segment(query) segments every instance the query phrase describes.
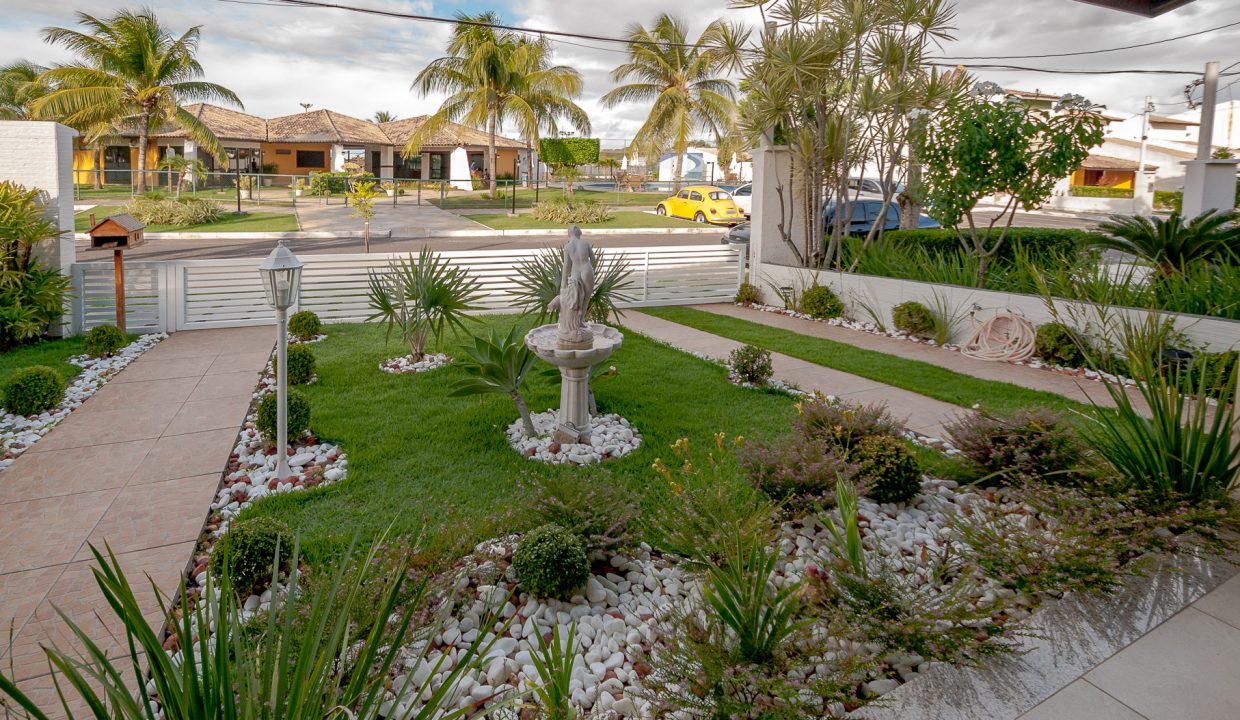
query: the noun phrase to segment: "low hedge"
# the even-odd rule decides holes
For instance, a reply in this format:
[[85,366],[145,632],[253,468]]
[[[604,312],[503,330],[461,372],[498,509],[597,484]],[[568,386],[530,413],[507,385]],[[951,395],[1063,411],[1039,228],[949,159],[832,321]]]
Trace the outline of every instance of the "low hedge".
[[1134,192],[1132,188],[1122,188],[1098,186],[1072,186],[1070,189],[1070,195],[1077,197],[1087,197],[1121,199],[1130,199],[1134,197]]
[[[1074,254],[1104,237],[1097,233],[1078,229],[1013,227],[1008,230],[1005,240],[996,257],[1001,260],[1012,260],[1017,247],[1024,248],[1034,259],[1049,259]],[[954,229],[936,229],[895,230],[884,233],[884,242],[895,242],[910,245],[920,245],[935,253],[942,253],[961,249],[961,242]],[[968,239],[966,228],[964,232]]]

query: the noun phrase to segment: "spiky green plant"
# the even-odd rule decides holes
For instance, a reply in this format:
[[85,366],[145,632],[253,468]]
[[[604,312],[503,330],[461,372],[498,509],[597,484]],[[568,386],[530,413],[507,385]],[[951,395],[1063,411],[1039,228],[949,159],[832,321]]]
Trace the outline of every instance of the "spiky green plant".
[[1110,236],[1097,241],[1098,246],[1131,254],[1154,265],[1160,275],[1171,275],[1181,272],[1193,261],[1210,261],[1240,250],[1240,228],[1233,223],[1234,214],[1231,210],[1208,211],[1186,222],[1177,210],[1165,218],[1138,216],[1114,216],[1099,228]]
[[576,644],[576,624],[571,624],[566,636],[561,636],[560,625],[555,623],[552,630],[552,637],[549,643],[540,633],[536,633],[538,651],[530,655],[541,684],[535,687],[533,692],[546,720],[575,720],[580,716],[571,703],[571,685],[575,659],[578,652]]
[[[556,314],[547,307],[559,293],[563,271],[563,255],[559,249],[547,247],[520,262],[517,267],[516,288],[513,294],[516,305],[529,314],[535,314],[541,323]],[[626,292],[632,272],[629,262],[619,253],[610,254],[600,249],[592,249],[592,260],[595,271],[595,283],[586,314],[587,319],[596,322],[606,322],[609,317],[621,314],[617,304],[634,301]]]
[[832,550],[836,555],[847,563],[852,574],[863,579],[868,577],[868,570],[858,524],[858,494],[856,486],[840,477],[837,481],[836,502],[843,525],[842,530],[836,525],[831,517],[824,515],[822,520],[832,539]]
[[370,272],[368,301],[373,313],[367,320],[382,320],[386,325],[388,339],[397,329],[417,360],[424,358],[426,341],[433,337],[437,343],[441,341],[445,330],[464,330],[464,320],[477,320],[467,313],[480,309],[478,303],[481,298],[480,284],[465,268],[454,267],[440,255],[424,247],[415,260],[411,255],[390,262],[386,273]]
[[789,638],[808,624],[801,616],[801,602],[798,595],[799,585],[792,582],[777,590],[771,581],[778,565],[778,555],[758,536],[738,536],[724,561],[708,568],[703,589],[703,598],[718,620],[730,633],[736,655],[746,663],[768,663],[776,658]]
[[488,337],[474,336],[472,346],[467,344],[462,348],[468,359],[457,363],[468,375],[456,383],[450,395],[457,396],[498,393],[509,395],[517,406],[527,437],[535,437],[536,432],[521,391],[529,372],[538,358],[524,342],[524,332],[515,326],[505,337],[492,330]]

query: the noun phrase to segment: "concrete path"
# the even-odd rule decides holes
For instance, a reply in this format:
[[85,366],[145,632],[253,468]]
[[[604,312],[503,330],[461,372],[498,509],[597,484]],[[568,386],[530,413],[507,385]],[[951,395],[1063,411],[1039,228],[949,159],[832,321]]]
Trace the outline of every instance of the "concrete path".
[[88,544],[112,547],[140,599],[151,609],[150,621],[160,622],[148,575],[165,594],[175,591],[192,553],[257,382],[275,341],[273,327],[178,332],[136,360],[0,475],[0,624],[13,641],[0,643],[0,667],[53,716],[61,715],[41,643],[76,649],[69,630],[52,607],[59,607],[108,651],[119,651],[124,640],[119,625],[109,614],[91,572],[92,559]]
[[[922,395],[781,354],[771,353],[776,378],[808,390],[816,390],[862,404],[885,403],[897,418],[904,420],[905,427],[928,436],[943,437],[943,424],[962,412],[961,408]],[[619,321],[625,326],[658,340],[720,360],[725,360],[733,349],[741,347],[741,343],[636,311],[626,311]]]

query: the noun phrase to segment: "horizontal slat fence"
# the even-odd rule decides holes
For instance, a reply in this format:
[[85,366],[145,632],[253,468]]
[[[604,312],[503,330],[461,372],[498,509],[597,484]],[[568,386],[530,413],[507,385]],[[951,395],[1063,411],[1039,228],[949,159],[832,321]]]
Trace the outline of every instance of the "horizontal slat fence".
[[[257,269],[260,258],[208,260],[136,261],[125,263],[127,324],[131,331],[169,331],[243,326],[272,323],[272,312],[265,302]],[[622,306],[634,307],[728,301],[734,297],[745,272],[743,252],[729,245],[698,246],[604,249],[603,254],[623,257],[632,271],[624,293],[634,299]],[[304,264],[298,309],[314,310],[324,321],[362,321],[370,315],[367,300],[370,274],[388,272],[391,263],[410,256],[406,253],[383,254],[309,255],[300,257]],[[514,309],[517,269],[522,262],[544,251],[528,249],[504,251],[449,251],[438,253],[452,265],[465,268],[481,283],[483,306],[490,310]],[[74,305],[73,324],[76,333],[115,320],[112,263],[78,263],[73,266]]]

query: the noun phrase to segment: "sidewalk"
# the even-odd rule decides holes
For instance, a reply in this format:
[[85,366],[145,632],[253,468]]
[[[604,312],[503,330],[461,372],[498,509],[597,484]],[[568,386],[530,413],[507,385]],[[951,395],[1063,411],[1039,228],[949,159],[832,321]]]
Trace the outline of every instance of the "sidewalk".
[[93,560],[87,543],[112,547],[140,599],[151,609],[150,621],[159,622],[151,580],[166,594],[174,592],[190,558],[253,392],[274,343],[273,327],[178,332],[135,361],[0,475],[0,623],[13,642],[0,644],[0,666],[53,717],[61,714],[41,643],[76,649],[70,631],[52,607],[59,607],[108,652],[120,651],[125,638],[118,623],[110,616],[90,570]]

